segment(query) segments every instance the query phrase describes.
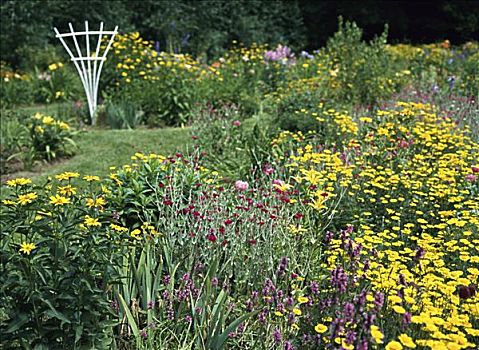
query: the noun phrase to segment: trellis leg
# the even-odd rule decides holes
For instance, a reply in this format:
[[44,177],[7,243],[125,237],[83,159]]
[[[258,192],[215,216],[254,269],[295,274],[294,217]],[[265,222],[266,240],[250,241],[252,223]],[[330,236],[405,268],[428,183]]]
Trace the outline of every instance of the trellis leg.
[[[87,100],[89,105],[89,109],[90,115],[92,119],[92,124],[93,122],[93,109],[91,97],[90,92],[89,94],[90,88],[85,65],[83,59],[80,60],[82,67],[82,69],[84,77],[84,86],[87,97]],[[69,23],[69,25],[72,35],[73,40],[78,54],[79,58],[83,58],[79,45],[77,40],[71,23]]]
[[[98,87],[96,81],[99,80],[100,74],[97,75],[97,59],[95,59],[94,62],[93,74],[94,80],[94,105],[96,109],[97,104],[98,92]],[[95,54],[95,58],[99,58],[99,52],[102,40],[103,22],[101,22],[100,25],[99,35],[96,49]]]
[[103,65],[106,59],[106,56],[114,40],[115,35],[117,32],[118,26],[116,26],[113,32],[114,33],[110,39],[110,40],[105,50],[100,63],[98,71],[97,78],[95,84],[95,91],[98,91],[99,81],[99,79]]

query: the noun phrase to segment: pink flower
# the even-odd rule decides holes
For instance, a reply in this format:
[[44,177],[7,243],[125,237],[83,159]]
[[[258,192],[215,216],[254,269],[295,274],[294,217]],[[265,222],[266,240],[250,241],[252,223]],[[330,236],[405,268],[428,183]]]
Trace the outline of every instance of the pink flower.
[[239,180],[238,179],[235,183],[235,188],[239,191],[244,191],[248,189],[249,188],[249,184],[247,182]]
[[276,185],[281,186],[283,185],[283,181],[278,179],[274,179],[276,180],[273,180],[273,184]]
[[477,167],[473,166],[472,168],[472,172],[475,173],[479,173],[479,167]]
[[231,123],[235,126],[240,126],[241,124],[242,123],[238,120],[236,120]]
[[472,174],[469,174],[465,176],[465,179],[470,182],[475,182],[477,180],[477,176]]
[[275,171],[268,163],[263,169],[263,173],[267,175],[271,175]]

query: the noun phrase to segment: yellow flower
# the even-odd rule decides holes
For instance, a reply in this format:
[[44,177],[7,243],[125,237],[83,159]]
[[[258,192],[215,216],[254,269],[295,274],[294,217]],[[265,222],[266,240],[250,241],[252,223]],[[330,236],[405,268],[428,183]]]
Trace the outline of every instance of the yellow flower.
[[31,183],[32,182],[30,179],[24,178],[15,178],[17,179],[8,180],[7,182],[7,186],[11,187],[20,186],[26,185]]
[[18,203],[25,205],[31,203],[38,197],[36,193],[35,192],[31,192],[23,195],[19,195],[18,198]]
[[56,63],[53,63],[49,65],[48,68],[50,71],[55,71],[58,67]]
[[393,309],[396,313],[403,314],[407,311],[403,308],[404,307],[398,305],[394,305],[393,308]]
[[76,188],[75,188],[70,185],[66,185],[68,186],[58,187],[58,192],[59,190],[60,194],[67,196],[75,195],[76,193]]
[[135,238],[135,239],[139,240],[142,238],[140,237],[139,236],[141,232],[139,229],[136,229],[134,230],[130,233],[131,237]]
[[36,247],[37,246],[33,243],[29,243],[23,242],[20,246],[19,252],[23,253],[27,255],[30,255],[31,251],[35,249]]
[[15,205],[16,203],[15,201],[9,200],[5,199],[7,200],[2,200],[2,203],[5,205]]
[[329,328],[325,325],[320,323],[318,324],[314,327],[314,328],[316,332],[320,334],[325,333],[328,329]]
[[104,206],[106,203],[106,202],[103,197],[99,197],[94,199],[92,198],[88,198],[87,201],[86,206],[91,208],[92,207],[96,207],[100,208]]
[[60,206],[62,205],[71,203],[69,198],[61,196],[57,194],[58,195],[52,196],[50,196],[50,204],[52,204],[56,206]]
[[282,317],[283,315],[284,314],[279,311],[275,311],[274,314],[279,317]]
[[410,337],[406,334],[401,334],[398,338],[401,343],[406,347],[411,348],[415,348],[416,346],[416,345],[411,337]]
[[57,124],[60,129],[65,130],[69,130],[70,128],[70,127],[67,123],[60,121],[58,121]]
[[55,123],[55,119],[53,117],[49,116],[44,116],[42,119],[42,123],[46,125],[50,125]]
[[110,224],[110,228],[118,232],[124,232],[128,231],[128,229],[124,227],[114,224]]
[[387,350],[401,350],[403,349],[402,344],[396,341],[392,341],[388,343],[385,348]]
[[65,172],[61,174],[55,176],[56,179],[61,181],[64,180],[68,180],[72,178],[75,178],[80,176],[80,174],[76,172]]
[[82,178],[88,182],[96,181],[100,181],[100,178],[97,176],[87,175]]
[[297,297],[299,298],[297,299],[300,304],[306,303],[310,300],[306,297],[300,296],[301,297]]
[[370,329],[371,333],[371,335],[376,343],[382,343],[383,341],[384,336],[378,326],[372,325]]
[[101,225],[97,218],[93,218],[88,215],[85,216],[84,225],[85,225],[89,227],[93,226],[100,227]]
[[302,315],[302,311],[298,308],[293,308],[293,313],[298,316]]

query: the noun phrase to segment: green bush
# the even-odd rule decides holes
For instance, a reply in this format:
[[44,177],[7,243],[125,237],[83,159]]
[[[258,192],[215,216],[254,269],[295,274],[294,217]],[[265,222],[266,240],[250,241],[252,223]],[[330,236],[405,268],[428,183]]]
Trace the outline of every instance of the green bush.
[[112,342],[112,326],[117,323],[107,291],[119,280],[114,266],[121,260],[122,244],[112,237],[101,233],[103,225],[108,225],[110,212],[105,212],[97,206],[88,206],[88,200],[94,197],[97,204],[102,194],[94,183],[78,195],[73,179],[79,175],[75,173],[67,173],[57,177],[58,182],[46,184],[44,188],[34,187],[28,179],[9,180],[10,191],[5,191],[0,217],[2,222],[1,277],[0,296],[3,316],[0,322],[0,330],[2,334],[2,344],[10,348],[38,349],[61,348],[65,349],[80,348],[110,349]]
[[328,42],[325,51],[328,57],[331,94],[336,100],[371,105],[376,104],[380,99],[388,97],[398,89],[395,83],[395,69],[390,63],[390,57],[385,48],[387,36],[387,26],[381,35],[368,43],[362,40],[362,30],[353,22],[344,22],[340,16],[338,30]]

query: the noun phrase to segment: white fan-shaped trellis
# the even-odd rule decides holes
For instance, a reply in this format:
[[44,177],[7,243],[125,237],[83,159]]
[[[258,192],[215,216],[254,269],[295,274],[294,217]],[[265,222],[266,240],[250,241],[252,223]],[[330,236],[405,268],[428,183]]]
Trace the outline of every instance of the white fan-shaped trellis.
[[[88,21],[85,21],[85,31],[75,32],[71,23],[69,23],[70,32],[60,34],[57,28],[53,28],[57,36],[70,56],[78,72],[86,94],[92,124],[96,125],[96,114],[98,90],[100,75],[107,54],[114,40],[115,35],[117,34],[118,26],[115,27],[114,31],[103,31],[103,22],[101,22],[99,31],[89,31]],[[86,51],[86,55],[83,55],[79,42],[77,38],[85,35]],[[100,55],[102,38],[104,35],[111,36],[105,49]],[[74,50],[69,48],[64,38],[72,37],[76,52],[76,56],[73,52]],[[93,37],[98,36],[96,43],[96,50],[92,53],[90,46],[90,38],[95,38]]]

